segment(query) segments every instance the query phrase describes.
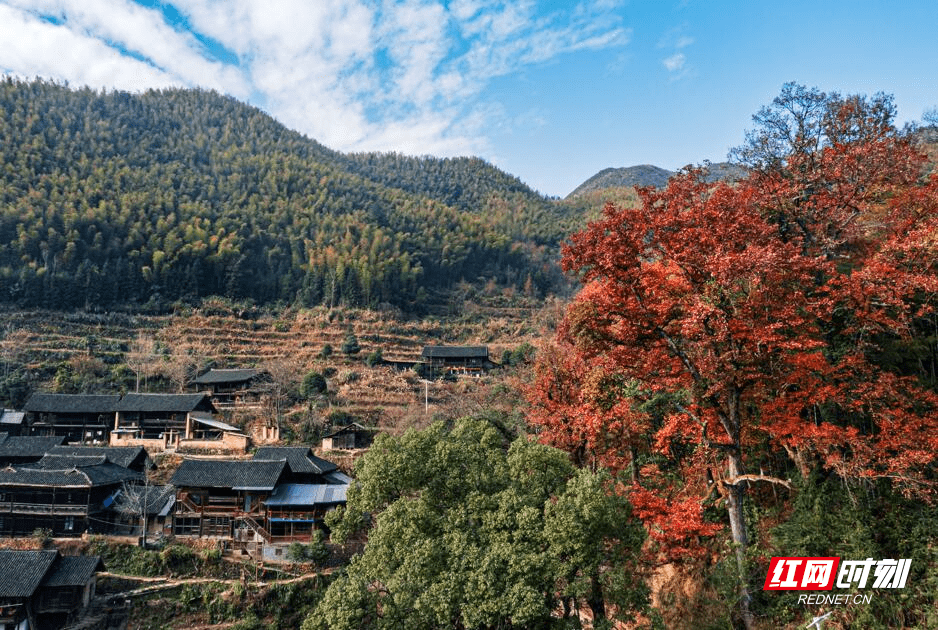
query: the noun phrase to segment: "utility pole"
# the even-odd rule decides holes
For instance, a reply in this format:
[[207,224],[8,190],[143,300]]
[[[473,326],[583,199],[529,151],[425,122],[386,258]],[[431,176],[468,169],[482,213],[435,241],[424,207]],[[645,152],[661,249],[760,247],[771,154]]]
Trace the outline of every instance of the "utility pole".
[[421,379],[421,381],[425,386],[425,414],[428,413],[429,408],[428,399],[428,390],[430,381],[425,379]]

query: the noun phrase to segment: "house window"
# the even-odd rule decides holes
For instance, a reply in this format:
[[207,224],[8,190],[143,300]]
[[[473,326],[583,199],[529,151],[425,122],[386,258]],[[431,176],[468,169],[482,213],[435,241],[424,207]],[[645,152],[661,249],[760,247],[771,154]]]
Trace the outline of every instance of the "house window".
[[74,516],[66,516],[65,520],[64,531],[74,531]]

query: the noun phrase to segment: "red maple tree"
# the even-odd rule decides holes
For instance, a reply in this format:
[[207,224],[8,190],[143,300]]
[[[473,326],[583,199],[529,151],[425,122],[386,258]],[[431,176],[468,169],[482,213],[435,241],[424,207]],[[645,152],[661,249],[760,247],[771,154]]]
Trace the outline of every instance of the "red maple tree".
[[[605,207],[604,218],[571,238],[563,253],[563,268],[581,275],[584,287],[567,312],[556,343],[540,360],[530,396],[541,438],[571,451],[582,462],[592,461],[630,474],[630,499],[665,553],[687,553],[698,536],[714,533],[714,525],[703,520],[702,503],[717,491],[725,504],[740,571],[740,596],[744,625],[751,625],[744,559],[749,540],[742,508],[748,486],[763,482],[791,487],[788,470],[751,470],[748,461],[774,462],[782,452],[805,477],[814,467],[829,467],[844,476],[889,477],[911,492],[932,493],[938,441],[938,397],[915,377],[877,361],[877,348],[915,334],[915,321],[933,315],[938,289],[938,178],[919,183],[922,161],[911,142],[892,128],[889,99],[834,98],[826,97],[816,144],[794,140],[783,146],[792,151],[775,162],[761,162],[748,179],[732,185],[707,183],[702,171],[690,170],[672,179],[664,190],[642,189],[640,207]],[[642,451],[652,454],[654,463],[638,469],[636,459]]]

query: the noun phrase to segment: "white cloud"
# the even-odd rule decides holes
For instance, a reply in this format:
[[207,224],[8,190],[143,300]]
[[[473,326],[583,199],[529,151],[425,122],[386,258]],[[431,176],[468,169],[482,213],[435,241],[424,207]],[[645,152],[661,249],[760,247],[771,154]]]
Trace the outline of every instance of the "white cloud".
[[675,72],[681,70],[684,66],[686,59],[685,55],[682,53],[676,53],[663,60],[663,63],[669,72]]
[[[161,9],[144,7],[131,0],[0,0],[0,69],[22,76],[44,76],[92,86],[135,90],[172,85],[207,87],[256,103],[289,126],[340,150],[376,149],[447,155],[485,151],[485,131],[494,111],[480,96],[491,79],[580,50],[625,46],[631,35],[617,14],[618,0],[591,0],[564,11],[545,12],[532,0],[314,0],[170,0],[170,4],[185,18],[192,32],[166,22]],[[217,42],[226,52],[219,62],[210,42]]]
[[79,34],[66,27],[42,20],[32,14],[13,7],[0,5],[0,65],[6,72],[25,78],[42,77],[98,88],[140,90],[152,87],[166,87],[174,83],[174,77],[152,66],[122,54],[102,41]]

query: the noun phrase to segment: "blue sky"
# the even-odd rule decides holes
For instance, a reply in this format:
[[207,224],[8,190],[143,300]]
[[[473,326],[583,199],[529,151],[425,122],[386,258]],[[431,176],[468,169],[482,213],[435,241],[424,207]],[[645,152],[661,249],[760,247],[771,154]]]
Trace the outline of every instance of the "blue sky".
[[173,86],[210,88],[260,107],[290,127],[340,151],[395,151],[417,155],[479,155],[546,194],[563,196],[602,168],[652,164],[671,169],[706,160],[723,161],[729,148],[741,143],[757,108],[770,102],[787,80],[840,93],[893,93],[901,122],[919,120],[925,110],[937,107],[938,3],[933,0],[734,2],[716,0],[539,2],[519,0],[0,0],[0,72],[20,77],[43,77],[76,85],[135,91]]

